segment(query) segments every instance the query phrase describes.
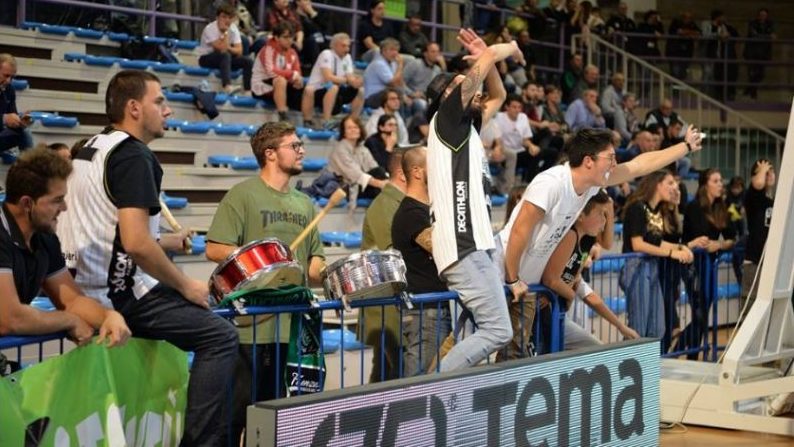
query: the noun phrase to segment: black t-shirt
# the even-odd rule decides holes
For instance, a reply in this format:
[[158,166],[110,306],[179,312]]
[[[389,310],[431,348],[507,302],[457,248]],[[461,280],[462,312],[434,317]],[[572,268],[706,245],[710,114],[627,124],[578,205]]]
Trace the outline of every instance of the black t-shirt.
[[729,222],[726,222],[726,227],[721,230],[714,226],[707,218],[697,199],[695,199],[687,205],[684,215],[683,242],[687,243],[692,240],[701,236],[706,236],[711,240],[718,240],[721,234],[725,240],[734,239],[735,233]]
[[12,273],[17,293],[21,303],[28,304],[38,295],[45,279],[60,271],[65,269],[65,263],[58,238],[54,234],[35,232],[31,239],[31,249],[27,248],[21,232],[14,218],[4,204],[2,210],[0,230],[0,272],[8,272]]
[[658,206],[656,209],[651,209],[647,203],[640,201],[632,204],[626,211],[626,215],[623,224],[624,233],[623,242],[623,253],[627,253],[635,251],[632,245],[631,238],[635,236],[642,236],[643,241],[656,246],[660,246],[662,241],[664,228],[663,221],[663,216]]
[[382,40],[388,37],[396,38],[391,21],[383,20],[382,25],[380,26],[375,26],[369,17],[364,17],[359,23],[358,31],[359,41],[359,58],[367,51],[367,47],[363,44],[366,37],[372,37],[374,43],[379,46]]
[[365,140],[364,144],[369,150],[375,160],[384,170],[388,170],[388,161],[390,154],[387,150],[385,143],[379,132],[377,132],[370,136]]
[[567,285],[572,286],[575,279],[587,257],[592,247],[596,243],[596,238],[589,235],[584,235],[579,241],[579,235],[575,228],[572,228],[571,231],[577,239],[574,249],[565,265],[562,275],[562,279]]
[[162,169],[153,152],[140,140],[130,137],[115,148],[108,156],[105,182],[107,191],[116,208],[136,207],[141,208],[149,208],[149,215],[155,215],[160,211],[159,199],[160,189],[163,173]]
[[423,293],[443,291],[448,290],[444,282],[439,279],[438,272],[431,253],[423,249],[414,239],[427,228],[431,227],[429,206],[410,197],[404,197],[393,218],[391,235],[393,247],[401,252],[407,268],[406,274],[407,284],[407,290],[412,293]]
[[[0,118],[2,118],[2,115],[12,113],[18,113],[17,111],[15,99],[15,91],[13,87],[9,84],[2,90],[0,90]],[[4,129],[4,124],[2,119],[0,119],[0,130]]]
[[747,190],[744,204],[746,212],[748,229],[748,236],[746,246],[745,259],[757,264],[760,259],[762,251],[767,239],[772,214],[773,200],[767,196],[765,190],[757,190],[751,184]]

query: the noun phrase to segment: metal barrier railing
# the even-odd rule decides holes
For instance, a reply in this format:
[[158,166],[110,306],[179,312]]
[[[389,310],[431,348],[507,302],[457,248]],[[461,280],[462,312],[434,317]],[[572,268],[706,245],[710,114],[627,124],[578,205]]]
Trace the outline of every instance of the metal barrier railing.
[[599,89],[605,88],[612,73],[621,72],[626,76],[625,90],[635,94],[640,104],[648,110],[655,108],[666,98],[670,98],[681,119],[698,125],[708,136],[704,141],[704,149],[692,156],[697,168],[717,167],[725,176],[734,175],[749,176],[749,169],[757,158],[768,158],[775,164],[780,162],[784,138],[762,123],[730,107],[681,80],[675,78],[648,62],[592,34],[588,36],[578,35],[572,36],[573,48],[582,52],[588,62],[598,65],[602,75],[599,80]]

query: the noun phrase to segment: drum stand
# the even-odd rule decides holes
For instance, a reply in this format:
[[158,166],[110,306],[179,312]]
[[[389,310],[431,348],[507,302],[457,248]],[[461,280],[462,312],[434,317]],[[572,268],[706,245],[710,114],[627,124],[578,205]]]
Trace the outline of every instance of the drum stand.
[[[787,226],[794,223],[794,132],[794,109],[793,105],[777,185],[777,193],[763,262],[760,270],[756,299],[725,355],[722,363],[715,363],[662,359],[660,394],[661,420],[666,421],[788,435],[794,435],[794,419],[775,415],[789,411],[794,399],[794,373],[789,369],[794,355],[794,315],[791,302],[794,278],[794,232],[786,231]],[[769,362],[778,362],[783,368],[760,366]]]

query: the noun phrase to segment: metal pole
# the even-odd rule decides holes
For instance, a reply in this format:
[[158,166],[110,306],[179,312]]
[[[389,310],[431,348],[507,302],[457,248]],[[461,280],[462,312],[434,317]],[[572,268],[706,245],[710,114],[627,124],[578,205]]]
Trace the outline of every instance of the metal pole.
[[434,1],[431,5],[431,20],[432,24],[431,31],[431,41],[438,42],[437,35],[437,28],[436,28],[438,12],[438,2]]
[[[156,18],[154,15],[149,16],[148,36],[156,36]],[[156,0],[149,0],[149,11],[153,14],[156,12],[157,4]]]
[[[350,34],[351,38],[351,53],[354,60],[360,56],[357,53],[358,49],[357,40],[357,27],[358,17],[354,15],[351,21],[351,30]],[[351,8],[358,11],[358,0],[353,0],[352,3]]]
[[17,27],[21,27],[22,22],[24,22],[26,17],[26,0],[18,0],[17,13]]

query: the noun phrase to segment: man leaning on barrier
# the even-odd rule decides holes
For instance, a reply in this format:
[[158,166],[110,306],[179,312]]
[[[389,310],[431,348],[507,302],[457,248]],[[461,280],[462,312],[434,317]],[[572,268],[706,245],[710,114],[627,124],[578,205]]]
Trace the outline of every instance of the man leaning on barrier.
[[[6,180],[6,200],[0,211],[0,335],[38,335],[66,331],[69,339],[81,346],[89,343],[94,334],[95,329],[99,329],[98,343],[107,341],[108,346],[123,345],[130,336],[130,330],[120,314],[85,296],[66,268],[55,229],[59,214],[66,209],[64,198],[67,192],[66,181],[72,170],[71,163],[46,148],[40,148],[23,154],[9,170]],[[49,313],[29,306],[42,289],[59,309]]]

